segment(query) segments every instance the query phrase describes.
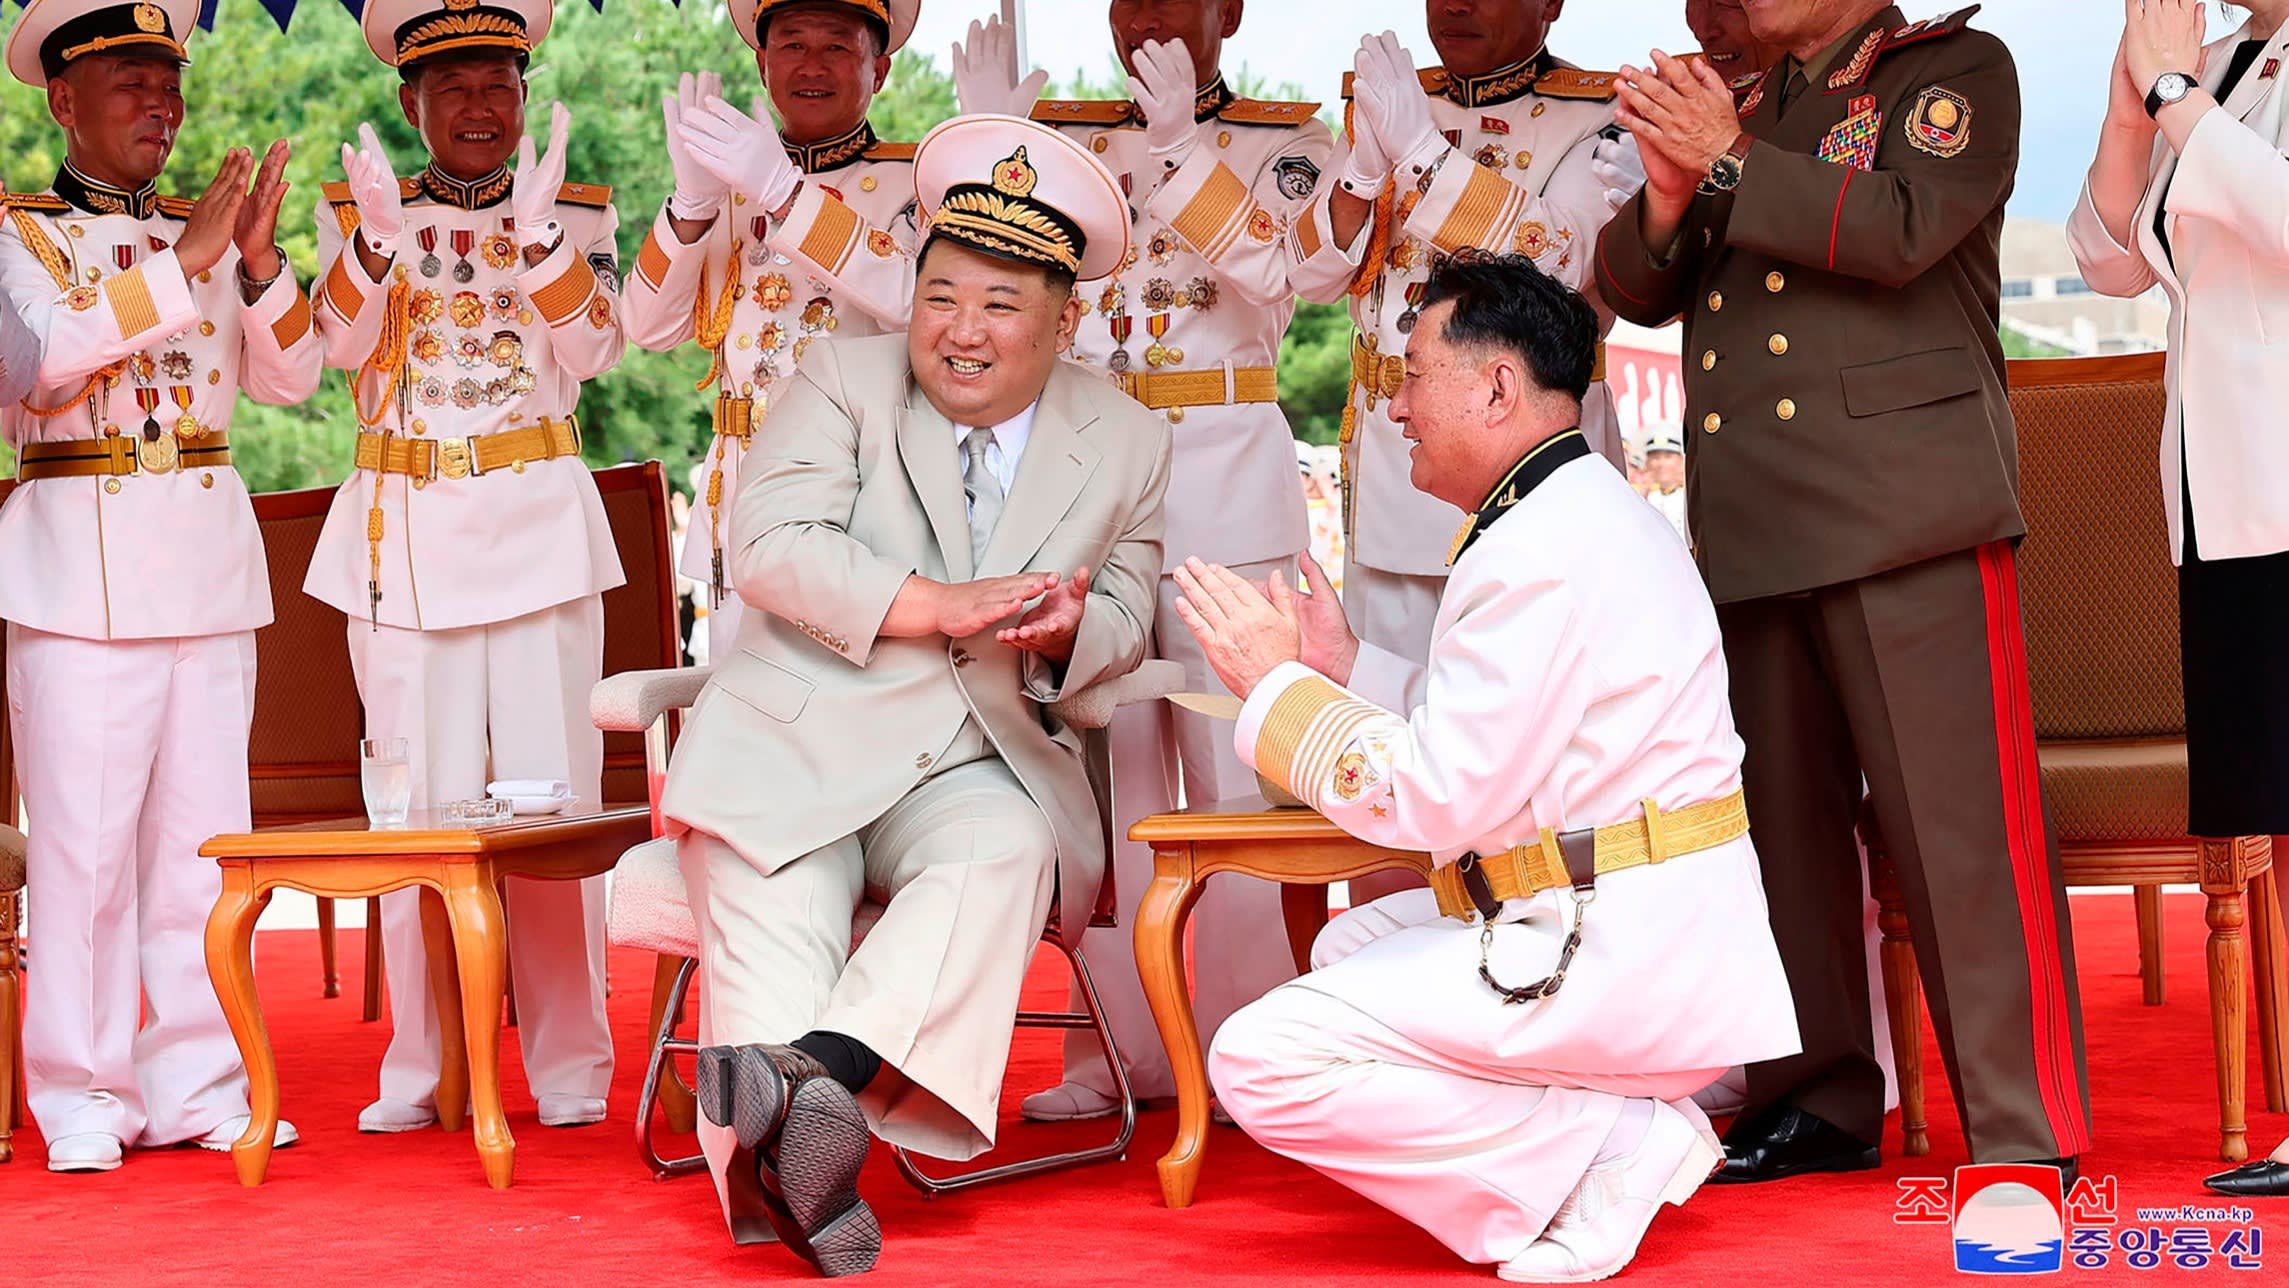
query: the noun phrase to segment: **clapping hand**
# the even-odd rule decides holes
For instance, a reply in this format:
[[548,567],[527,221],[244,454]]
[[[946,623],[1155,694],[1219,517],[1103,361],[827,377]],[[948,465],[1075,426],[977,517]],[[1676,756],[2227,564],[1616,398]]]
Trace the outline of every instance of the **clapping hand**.
[[512,185],[511,204],[517,242],[525,249],[528,264],[554,250],[563,235],[562,227],[554,218],[558,196],[565,179],[570,114],[560,101],[551,104],[549,141],[546,150],[538,155],[529,130],[520,140]]
[[1387,159],[1393,164],[1424,170],[1448,147],[1435,126],[1411,56],[1390,30],[1364,40],[1355,61],[1354,96],[1358,116],[1364,117]]
[[1021,82],[1018,76],[1014,10],[1014,0],[1002,0],[1001,12],[982,23],[972,20],[965,40],[953,45],[951,64],[958,108],[962,114],[992,113],[1026,117],[1049,79],[1047,71],[1037,70]]
[[254,167],[250,150],[243,148],[229,148],[214,179],[198,199],[174,248],[178,264],[187,278],[211,269],[231,246],[247,196],[248,177]]
[[1036,605],[1025,613],[1014,627],[998,631],[996,637],[999,642],[1024,651],[1035,653],[1059,664],[1068,661],[1084,614],[1091,578],[1088,568],[1080,567],[1066,580],[1048,590]]
[[712,220],[729,194],[729,186],[711,170],[698,162],[683,139],[683,119],[699,111],[704,100],[721,98],[722,81],[719,73],[704,71],[696,75],[686,73],[680,76],[676,93],[663,96],[666,143],[675,185],[669,199],[670,213],[676,217],[695,220]]
[[1646,182],[1658,193],[1674,198],[1688,197],[1741,133],[1735,100],[1727,84],[1701,60],[1686,62],[1654,49],[1652,69],[1622,66],[1617,78],[1617,120],[1628,129],[1639,145]]
[[342,147],[342,165],[359,219],[364,241],[376,255],[386,258],[394,253],[394,244],[405,228],[399,181],[370,123],[360,123],[356,147],[346,143]]
[[2190,76],[2199,73],[2206,22],[2201,0],[2126,0],[2124,54],[2130,79],[2138,94],[2142,113],[2144,99],[2162,73],[2179,72]]
[[1198,133],[1194,110],[1197,87],[1195,62],[1181,39],[1164,42],[1147,40],[1132,55],[1135,74],[1126,79],[1129,91],[1144,113],[1149,154],[1169,169],[1179,167],[1190,154]]
[[720,97],[706,97],[695,110],[681,116],[682,143],[696,163],[716,176],[729,190],[756,203],[762,211],[776,216],[792,201],[802,176],[787,155],[780,133],[772,120],[767,100],[759,94],[751,102],[751,113],[743,113]]
[[1179,618],[1198,640],[1209,663],[1231,692],[1244,699],[1280,663],[1302,660],[1302,633],[1293,596],[1275,573],[1268,592],[1225,568],[1191,557],[1173,573],[1183,593],[1176,606]]
[[1591,171],[1604,187],[1604,200],[1609,212],[1615,212],[1628,202],[1647,181],[1647,169],[1634,136],[1625,133],[1618,139],[1600,139],[1592,148]]

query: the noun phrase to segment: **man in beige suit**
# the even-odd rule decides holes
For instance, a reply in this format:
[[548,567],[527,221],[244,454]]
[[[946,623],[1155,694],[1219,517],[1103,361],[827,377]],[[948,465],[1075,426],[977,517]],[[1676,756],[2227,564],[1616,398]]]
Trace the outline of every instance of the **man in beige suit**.
[[[779,1237],[828,1276],[870,1269],[881,1245],[876,1218],[855,1192],[869,1133],[933,1155],[965,1159],[989,1149],[1021,980],[1054,896],[1066,927],[1084,925],[1105,866],[1103,831],[1075,732],[1044,715],[1055,697],[1131,670],[1145,655],[1162,555],[1162,506],[1171,450],[1166,422],[1061,357],[1081,317],[1073,284],[1113,272],[1129,251],[1122,190],[1081,144],[1018,118],[974,116],[943,124],[918,147],[915,175],[924,230],[911,334],[815,344],[758,436],[732,509],[728,572],[749,612],[692,714],[662,798],[698,915],[703,969],[700,1082],[706,1147],[736,1239]],[[887,908],[863,945],[851,950],[852,912],[869,895]]]

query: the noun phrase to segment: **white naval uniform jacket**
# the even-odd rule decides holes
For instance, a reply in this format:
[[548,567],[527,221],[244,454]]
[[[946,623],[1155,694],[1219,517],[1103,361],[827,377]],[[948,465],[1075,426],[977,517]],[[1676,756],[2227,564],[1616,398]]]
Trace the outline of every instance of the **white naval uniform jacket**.
[[[2166,412],[2160,436],[2159,476],[2172,560],[2183,562],[2183,499],[2190,494],[2195,509],[2198,552],[2205,561],[2258,556],[2289,550],[2289,492],[2278,485],[2281,410],[2289,399],[2289,92],[2282,68],[2289,63],[2289,25],[2276,32],[2226,100],[2196,123],[2181,154],[2156,136],[2148,185],[2131,221],[2131,246],[2116,243],[2095,211],[2087,184],[2066,227],[2067,239],[2089,287],[2103,294],[2133,298],[2159,284],[2172,305],[2167,330]],[[2200,78],[2206,90],[2219,89],[2236,46],[2255,35],[2246,21],[2241,30],[2205,49]],[[2155,234],[2156,206],[2164,202],[2170,244],[2165,248]]]
[[[252,305],[240,298],[236,247],[194,279],[186,279],[173,250],[192,203],[143,195],[151,213],[95,213],[45,193],[7,197],[8,217],[0,226],[0,287],[38,346],[32,390],[0,411],[0,433],[11,446],[121,434],[141,436],[147,418],[185,449],[228,429],[241,387],[264,404],[289,405],[308,398],[320,382],[320,357],[309,310],[288,267]],[[45,632],[93,640],[165,638],[246,632],[271,622],[272,606],[262,542],[247,491],[235,468],[185,456],[172,472],[52,478],[22,483],[0,513],[0,618]],[[24,405],[47,409],[70,402],[94,378],[94,397],[53,418],[36,416]]]
[[[1313,103],[1264,102],[1230,97],[1220,77],[1200,91],[1196,146],[1174,172],[1150,156],[1141,113],[1129,101],[1042,101],[1031,114],[1085,145],[1123,185],[1134,217],[1132,255],[1111,278],[1079,288],[1085,312],[1070,356],[1101,374],[1117,370],[1115,352],[1126,351],[1129,373],[1275,368],[1295,304],[1289,247],[1292,220],[1308,204],[1334,144]],[[1308,522],[1296,473],[1293,432],[1277,402],[1170,407],[1161,413],[1171,426],[1173,457],[1165,550],[1168,571],[1192,555],[1234,565],[1291,556],[1308,544]],[[1176,350],[1157,365],[1148,360],[1155,348]]]
[[[829,335],[852,337],[907,330],[911,312],[917,240],[911,144],[881,143],[863,123],[843,139],[787,148],[805,176],[787,219],[774,222],[739,195],[727,200],[701,240],[681,243],[664,205],[648,232],[625,288],[625,326],[631,343],[662,353],[700,336],[696,308],[730,309],[715,347],[718,399],[745,399],[749,426],[760,429],[775,391],[788,379],[814,340]],[[729,543],[729,512],[744,457],[754,441],[726,435],[720,422],[709,449],[678,569],[684,575],[728,593],[728,555],[718,584],[716,556]]]
[[[563,243],[536,266],[526,267],[513,235],[507,172],[457,189],[475,208],[441,202],[423,184],[451,191],[456,182],[431,173],[401,181],[406,219],[386,281],[374,282],[344,241],[358,221],[345,184],[329,184],[318,210],[319,262],[327,267],[311,294],[328,365],[349,370],[361,408],[387,407],[370,432],[443,440],[489,434],[573,416],[583,381],[612,368],[624,350],[610,188],[566,183],[556,203]],[[415,630],[453,629],[505,621],[616,587],[625,581],[594,479],[578,454],[473,475],[417,481],[405,475],[355,468],[335,495],[303,589],[358,621],[369,619],[369,514],[378,491],[382,513],[379,624]],[[364,368],[382,336],[393,285],[406,289],[407,356],[396,395],[383,397],[390,372]],[[452,269],[465,259],[472,271],[468,282],[456,281]]]
[[[1456,77],[1436,68],[1421,71],[1434,122],[1452,146],[1425,190],[1414,172],[1397,175],[1392,228],[1371,288],[1350,300],[1350,312],[1370,356],[1355,351],[1354,372],[1383,368],[1387,379],[1355,382],[1343,449],[1348,559],[1370,568],[1413,576],[1444,576],[1447,547],[1465,516],[1454,507],[1412,487],[1408,444],[1388,414],[1412,320],[1411,292],[1419,294],[1436,255],[1474,249],[1527,255],[1546,273],[1583,294],[1598,315],[1602,336],[1613,318],[1596,293],[1592,259],[1599,231],[1609,216],[1602,184],[1589,168],[1598,133],[1615,123],[1611,77],[1540,58],[1480,77]],[[1343,301],[1360,273],[1375,232],[1371,219],[1348,247],[1334,242],[1330,206],[1343,166],[1339,156],[1291,234],[1297,293],[1321,304]],[[1584,402],[1582,427],[1594,450],[1618,467],[1624,457],[1609,392],[1596,380]]]
[[[1442,866],[1467,851],[1491,855],[1539,835],[1628,820],[1649,797],[1666,811],[1720,799],[1739,789],[1743,744],[1735,732],[1715,613],[1688,552],[1662,517],[1571,433],[1539,450],[1572,444],[1572,456],[1536,483],[1534,455],[1495,494],[1515,484],[1519,502],[1482,526],[1453,566],[1439,602],[1427,668],[1363,645],[1348,691],[1298,663],[1282,664],[1254,689],[1237,721],[1240,755],[1356,837],[1376,845],[1428,853]],[[1497,1066],[1562,1073],[1686,1072],[1787,1055],[1799,1049],[1793,1002],[1771,933],[1756,852],[1748,837],[1598,877],[1576,957],[1561,991],[1542,1002],[1509,1006],[1478,977],[1480,926],[1442,917],[1307,977],[1405,1034],[1453,1047],[1442,1035],[1474,1033],[1458,1048],[1488,1050]],[[1510,901],[1495,932],[1494,973],[1515,988],[1549,973],[1574,908],[1570,891]]]

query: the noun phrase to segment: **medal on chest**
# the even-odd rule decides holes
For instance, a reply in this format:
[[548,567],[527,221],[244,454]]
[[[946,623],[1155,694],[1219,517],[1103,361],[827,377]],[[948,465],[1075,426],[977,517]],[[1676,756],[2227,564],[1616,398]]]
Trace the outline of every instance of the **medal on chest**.
[[437,277],[443,270],[442,262],[435,252],[438,239],[438,229],[433,226],[423,228],[417,232],[417,242],[424,253],[417,267],[423,277],[433,279]]

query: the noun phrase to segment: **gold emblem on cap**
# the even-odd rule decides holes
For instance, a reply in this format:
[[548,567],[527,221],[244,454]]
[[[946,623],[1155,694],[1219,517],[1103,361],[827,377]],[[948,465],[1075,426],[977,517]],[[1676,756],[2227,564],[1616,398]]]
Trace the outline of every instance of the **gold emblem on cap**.
[[478,0],[445,0],[445,8],[450,11],[457,12],[462,12],[476,7]]
[[133,20],[140,31],[147,33],[160,33],[165,31],[167,21],[164,12],[156,3],[138,3],[133,10]]
[[992,184],[995,191],[1014,197],[1030,196],[1038,181],[1037,173],[1028,161],[1027,148],[1021,144],[1012,155],[996,164]]

